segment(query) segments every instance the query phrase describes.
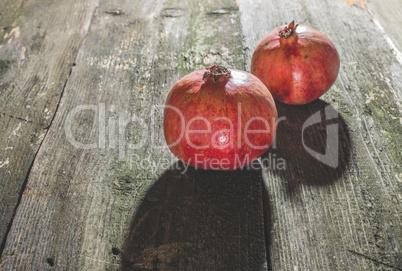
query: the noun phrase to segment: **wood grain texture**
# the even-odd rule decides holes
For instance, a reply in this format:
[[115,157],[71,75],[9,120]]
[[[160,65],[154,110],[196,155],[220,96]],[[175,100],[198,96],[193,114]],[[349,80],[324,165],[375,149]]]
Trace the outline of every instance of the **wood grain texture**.
[[[0,270],[318,270],[402,270],[401,188],[402,160],[400,145],[402,137],[400,100],[402,81],[402,66],[386,39],[390,25],[377,14],[388,14],[368,1],[369,13],[359,5],[350,6],[344,1],[317,0],[299,1],[260,0],[190,1],[177,0],[131,1],[104,0],[82,4],[74,1],[1,1],[0,4],[0,199],[1,231],[9,233],[0,260]],[[177,162],[165,146],[162,125],[162,106],[172,85],[183,75],[214,63],[248,71],[253,49],[264,34],[276,26],[294,20],[299,23],[311,25],[325,34],[335,43],[341,58],[341,70],[335,85],[319,100],[305,106],[289,106],[277,102],[280,119],[277,141],[262,158],[262,169],[219,172],[195,170]],[[396,28],[388,36],[396,41],[400,31]],[[312,117],[321,121],[309,126],[304,126]],[[9,232],[7,226],[19,201]]]
[[[341,59],[341,69],[335,85],[320,100],[298,108],[277,103],[280,121],[278,129],[277,144],[264,156],[268,159],[286,160],[286,171],[272,167],[262,170],[271,208],[269,246],[269,259],[271,270],[402,270],[401,243],[402,239],[401,218],[401,127],[400,92],[402,84],[402,68],[381,32],[367,12],[357,5],[351,7],[345,1],[264,1],[240,1],[241,18],[246,45],[249,49],[247,55],[249,61],[253,50],[261,38],[272,28],[291,21],[312,26],[328,36],[335,44]],[[307,152],[306,146],[318,153],[325,154],[327,142],[330,148],[328,154],[331,161],[338,161],[339,165],[335,168],[321,162]],[[318,111],[320,122],[303,130],[303,126]],[[328,141],[332,132],[329,127],[338,129],[335,140]],[[328,118],[327,112],[332,112],[333,119]]]
[[1,267],[7,270],[115,270],[120,268],[133,269],[177,270],[182,267],[191,270],[220,270],[224,265],[243,270],[267,270],[263,214],[261,172],[255,171],[232,172],[228,174],[189,170],[182,174],[164,143],[161,109],[170,88],[181,76],[214,63],[244,70],[244,56],[238,7],[234,1],[136,1],[104,1],[100,2],[67,83],[57,112],[33,165],[0,261]]
[[402,12],[402,3],[397,0],[379,1],[381,0],[367,0],[367,8],[369,13],[372,17],[372,19],[375,24],[380,30],[387,42],[390,46],[394,53],[398,58],[401,63],[402,61],[402,37],[398,26],[402,24],[402,18],[400,15]]
[[74,61],[88,28],[96,2],[91,0],[84,4],[80,4],[76,1],[7,1],[0,1],[0,140],[0,252],[4,244],[6,234],[11,222],[26,180],[29,171],[39,147],[45,136],[59,103],[60,97]]

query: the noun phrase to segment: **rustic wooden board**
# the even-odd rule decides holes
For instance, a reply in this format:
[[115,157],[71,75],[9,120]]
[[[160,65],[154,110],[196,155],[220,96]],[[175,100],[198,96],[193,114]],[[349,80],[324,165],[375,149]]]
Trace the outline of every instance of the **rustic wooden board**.
[[238,8],[235,1],[143,1],[128,1],[100,1],[84,43],[80,50],[53,122],[44,139],[31,171],[7,240],[0,264],[5,269],[115,270],[121,267],[127,270],[176,270],[183,267],[192,270],[220,270],[227,266],[239,270],[267,270],[265,245],[261,171],[255,170],[220,173],[188,169],[183,175],[175,159],[166,148],[163,136],[161,108],[171,87],[181,76],[214,63],[240,69],[246,68]]
[[[335,43],[341,58],[340,74],[335,84],[322,99],[305,106],[290,106],[278,104],[279,116],[283,118],[278,127],[277,145],[264,155],[267,161],[286,161],[286,170],[270,165],[263,172],[271,210],[268,241],[270,270],[402,270],[401,185],[401,121],[400,100],[402,81],[402,67],[379,29],[368,12],[359,5],[349,6],[345,1],[269,1],[265,0],[253,1],[240,1],[241,18],[249,63],[253,49],[264,34],[274,27],[294,20],[298,23],[310,25],[324,33]],[[328,161],[339,161],[338,167],[334,168],[319,161],[307,152],[306,146],[319,153],[325,153],[327,141],[337,127],[336,140],[329,141]],[[302,137],[303,125],[317,112],[321,112],[322,121],[307,128]]]
[[44,1],[40,0],[30,1],[7,0],[0,3],[0,151],[0,254],[4,245],[5,237],[10,226],[28,175],[29,171],[39,147],[51,123],[59,102],[60,97],[74,61],[88,28],[96,2],[92,1],[82,4],[77,1]]
[[391,49],[394,50],[394,55],[395,53],[401,62],[402,60],[402,37],[398,26],[402,25],[402,18],[400,15],[402,12],[402,5],[401,1],[395,0],[382,1],[380,0],[367,0],[366,2],[368,11],[377,27],[379,27],[384,37],[390,45]]
[[[350,6],[344,1],[292,1],[240,0],[240,15],[235,1],[144,1],[138,3],[103,0],[93,15],[95,1],[87,5],[40,1],[0,2],[0,35],[0,148],[0,185],[2,230],[9,234],[0,261],[0,268],[7,270],[186,270],[402,270],[401,239],[401,124],[400,93],[402,82],[402,67],[385,34],[397,45],[400,35],[397,28],[388,30],[396,9],[389,14],[368,0],[368,12],[358,4]],[[166,149],[162,133],[161,105],[173,83],[186,73],[213,63],[248,70],[252,51],[261,37],[272,28],[294,19],[317,28],[333,40],[341,56],[341,70],[337,82],[320,100],[304,106],[290,106],[277,103],[280,120],[276,145],[262,157],[264,169],[217,172],[185,169]],[[339,162],[335,169],[311,156],[306,150],[324,153],[329,139],[328,163]],[[320,116],[324,121],[308,127],[302,132],[304,123],[312,116]],[[18,203],[18,208],[9,232],[7,226]],[[330,139],[333,131],[337,131],[335,141]],[[79,47],[92,22],[84,43]],[[69,76],[73,61],[77,63]]]

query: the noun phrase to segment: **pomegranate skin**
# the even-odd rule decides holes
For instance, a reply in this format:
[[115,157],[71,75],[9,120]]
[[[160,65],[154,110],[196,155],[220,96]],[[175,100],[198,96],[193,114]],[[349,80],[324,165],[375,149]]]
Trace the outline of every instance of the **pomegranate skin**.
[[[287,104],[305,104],[314,101],[324,94],[332,85],[335,81],[339,72],[340,62],[338,53],[334,45],[330,39],[312,27],[304,25],[295,25],[293,21],[289,26],[284,25],[276,28],[269,32],[258,44],[253,54],[251,62],[251,73],[259,78],[267,87],[275,99]],[[288,30],[287,33],[291,35],[286,38],[280,35],[282,29]]]
[[258,78],[247,72],[231,69],[229,77],[223,77],[214,82],[214,78],[203,78],[208,70],[201,70],[190,73],[178,81],[171,90],[167,98],[164,113],[164,132],[166,141],[170,150],[183,162],[197,168],[217,170],[232,170],[246,166],[259,157],[269,148],[275,137],[278,117],[273,97],[265,86]]

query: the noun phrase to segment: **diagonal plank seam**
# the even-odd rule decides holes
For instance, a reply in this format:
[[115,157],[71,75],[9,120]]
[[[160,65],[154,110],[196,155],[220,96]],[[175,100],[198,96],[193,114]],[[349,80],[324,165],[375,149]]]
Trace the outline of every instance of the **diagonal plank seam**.
[[[72,69],[70,69],[70,71],[64,84],[62,88],[58,102],[53,116],[52,117],[50,124],[45,128],[46,132],[44,137],[40,143],[40,144],[29,167],[28,171],[21,188],[18,199],[17,204],[13,212],[13,219],[9,222],[5,236],[8,236],[11,230],[14,219],[21,202],[23,194],[27,185],[30,173],[35,162],[38,154],[45,139],[58,111],[59,106],[62,98],[63,96],[64,90],[67,84],[67,83],[72,71]],[[3,252],[6,244],[7,238],[4,238],[4,240],[0,247],[0,259],[3,255]]]
[[[30,165],[23,183],[20,190],[18,200],[13,212],[12,218],[8,224],[5,234],[6,237],[0,245],[0,259],[3,258],[3,253],[7,242],[8,236],[10,232],[18,209],[21,203],[22,198],[28,182],[30,174],[34,164],[35,164],[36,158],[41,149],[42,145],[45,140],[57,114],[63,97],[64,91],[67,85],[69,79],[72,73],[72,67],[70,70],[64,83],[60,93],[59,98],[54,113],[48,126],[45,127],[46,132],[45,135],[41,141],[37,150],[34,156]],[[94,18],[99,5],[100,0],[98,0],[96,4],[92,13],[91,19],[89,23],[85,29],[85,34],[79,47],[80,49],[84,43],[90,27]],[[74,63],[76,63],[80,50],[79,48],[76,54]],[[19,119],[27,122],[31,122],[19,117],[13,117]],[[1,115],[7,115],[3,113],[0,113]],[[12,117],[14,116],[10,116],[8,117]]]

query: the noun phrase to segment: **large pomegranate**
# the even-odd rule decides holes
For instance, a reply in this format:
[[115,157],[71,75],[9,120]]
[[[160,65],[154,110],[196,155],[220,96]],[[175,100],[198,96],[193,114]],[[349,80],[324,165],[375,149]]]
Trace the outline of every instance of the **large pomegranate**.
[[206,69],[193,72],[180,79],[172,88],[167,98],[164,114],[164,131],[166,141],[170,149],[182,162],[198,168],[218,170],[233,170],[247,165],[260,156],[269,148],[275,137],[277,122],[277,111],[272,95],[261,81],[250,73],[233,69],[229,70],[220,66],[213,65]]
[[259,78],[268,88],[275,99],[288,104],[305,104],[317,99],[327,91],[335,81],[340,67],[340,61],[336,48],[330,39],[312,27],[304,25],[295,25],[294,22],[286,26],[279,26],[268,33],[260,42],[257,46],[252,57],[251,66],[251,73]]

